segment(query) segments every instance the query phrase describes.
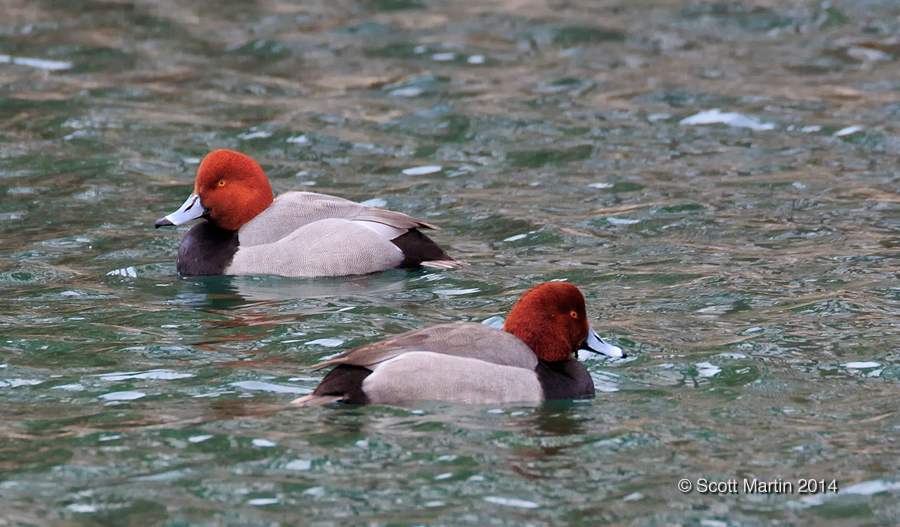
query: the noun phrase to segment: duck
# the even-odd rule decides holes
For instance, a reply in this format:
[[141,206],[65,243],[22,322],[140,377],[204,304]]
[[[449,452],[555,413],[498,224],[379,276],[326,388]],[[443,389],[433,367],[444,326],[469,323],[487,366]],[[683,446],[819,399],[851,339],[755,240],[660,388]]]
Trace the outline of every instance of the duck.
[[291,191],[275,198],[269,181],[259,164],[246,154],[221,149],[210,152],[199,165],[193,192],[179,209],[155,221],[155,227],[176,226],[197,219],[204,220],[192,227],[182,239],[175,268],[180,275],[252,275],[267,274],[291,277],[322,277],[370,274],[394,268],[407,269],[451,269],[462,265],[420,230],[438,228],[402,213],[365,205],[339,197],[311,192]]
[[525,292],[512,308],[501,329],[477,322],[446,323],[407,332],[344,352],[317,365],[314,371],[333,366],[310,395],[294,400],[293,404],[304,406],[321,406],[329,403],[366,404],[406,406],[417,402],[430,401],[470,404],[499,404],[536,402],[559,399],[589,399],[595,396],[594,384],[587,369],[577,358],[577,350],[584,349],[615,358],[625,358],[622,349],[603,341],[589,324],[583,293],[569,282],[554,281],[540,284]]

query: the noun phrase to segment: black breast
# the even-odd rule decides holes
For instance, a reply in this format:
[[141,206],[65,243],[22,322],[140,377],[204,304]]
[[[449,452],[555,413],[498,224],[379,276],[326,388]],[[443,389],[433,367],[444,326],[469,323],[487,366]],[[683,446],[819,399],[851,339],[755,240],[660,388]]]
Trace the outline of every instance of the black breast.
[[204,275],[221,275],[232,261],[239,245],[237,232],[220,228],[207,221],[203,221],[191,228],[185,236],[180,246],[176,265],[178,274],[191,276]]
[[583,399],[594,398],[595,392],[594,385],[589,373],[584,365],[575,359],[571,360],[550,362],[540,361],[535,370],[544,393],[545,399]]

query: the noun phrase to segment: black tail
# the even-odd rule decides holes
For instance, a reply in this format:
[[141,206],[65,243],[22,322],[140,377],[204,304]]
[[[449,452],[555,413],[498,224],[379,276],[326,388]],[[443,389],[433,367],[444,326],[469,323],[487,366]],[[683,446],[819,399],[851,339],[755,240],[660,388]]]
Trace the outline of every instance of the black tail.
[[341,401],[348,404],[369,404],[369,399],[363,391],[362,386],[363,380],[373,372],[369,369],[361,366],[339,364],[326,375],[313,392],[312,396],[342,396]]
[[417,229],[410,229],[406,233],[391,240],[404,253],[404,260],[399,264],[398,268],[417,268],[428,262],[439,262],[439,265],[429,267],[446,268],[457,267],[462,264],[453,259],[450,255],[427,236],[423,234]]

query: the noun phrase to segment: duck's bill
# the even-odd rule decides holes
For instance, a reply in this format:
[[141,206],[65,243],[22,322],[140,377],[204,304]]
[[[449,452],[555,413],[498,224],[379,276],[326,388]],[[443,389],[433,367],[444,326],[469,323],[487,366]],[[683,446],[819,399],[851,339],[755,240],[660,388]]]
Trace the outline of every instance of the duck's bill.
[[600,338],[593,328],[590,328],[588,336],[581,348],[608,356],[614,358],[625,358],[626,356],[622,349],[616,346],[607,343]]
[[176,226],[198,218],[202,217],[208,213],[208,209],[203,205],[198,194],[192,194],[178,210],[162,218],[158,219],[155,223],[156,228],[164,226]]

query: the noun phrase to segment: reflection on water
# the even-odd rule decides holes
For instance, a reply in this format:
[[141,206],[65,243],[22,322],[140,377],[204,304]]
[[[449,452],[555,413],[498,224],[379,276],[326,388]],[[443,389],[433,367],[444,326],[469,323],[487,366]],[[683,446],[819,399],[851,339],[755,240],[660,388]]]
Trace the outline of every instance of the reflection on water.
[[559,436],[574,436],[586,433],[581,424],[589,419],[585,416],[577,412],[580,402],[566,401],[550,401],[539,407],[532,426],[525,427],[526,430],[535,429],[548,435]]
[[185,285],[177,297],[187,307],[198,309],[219,310],[236,309],[253,305],[258,308],[273,307],[280,303],[309,299],[318,299],[323,300],[346,297],[378,299],[390,295],[401,293],[405,290],[408,276],[400,271],[357,277],[318,279],[314,280],[277,277],[235,276],[190,277],[183,278]]
[[[519,2],[274,2],[11,2],[0,24],[0,310],[0,523],[40,525],[345,525],[641,525],[896,524],[899,468],[896,441],[900,290],[897,283],[898,211],[898,7],[890,2]],[[597,386],[596,400],[495,408],[427,404],[416,408],[294,408],[288,401],[313,389],[322,375],[310,368],[327,356],[389,335],[438,323],[504,316],[524,290],[547,279],[567,279],[584,290],[593,327],[630,356],[618,361],[582,356]],[[158,232],[151,225],[190,189],[200,158],[214,148],[238,149],[258,159],[278,191],[311,190],[379,204],[441,226],[434,239],[471,265],[451,272],[406,272],[323,280],[252,277],[179,278],[173,267],[182,231]],[[681,478],[837,479],[840,494],[681,494],[676,485]]]

